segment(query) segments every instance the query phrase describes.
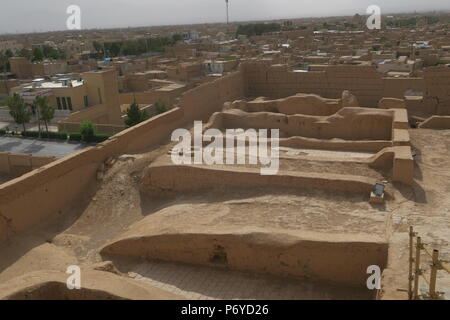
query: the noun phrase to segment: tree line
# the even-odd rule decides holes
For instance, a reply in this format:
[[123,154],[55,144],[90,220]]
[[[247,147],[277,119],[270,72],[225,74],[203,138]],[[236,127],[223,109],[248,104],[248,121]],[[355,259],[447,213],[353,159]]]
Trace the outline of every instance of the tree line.
[[96,53],[92,54],[93,58],[100,58],[106,56],[111,57],[134,55],[139,55],[150,52],[164,52],[166,46],[173,46],[178,41],[182,39],[181,35],[176,34],[171,37],[162,37],[142,39],[130,40],[119,41],[105,42],[101,43],[97,41],[92,42]]
[[264,23],[258,23],[256,24],[239,25],[236,34],[236,38],[240,35],[244,35],[248,37],[255,36],[259,36],[265,33],[276,32],[277,32],[281,31],[282,27],[280,24],[276,23],[272,23],[268,24]]
[[[422,19],[421,17],[409,17],[405,18],[388,21],[387,24],[388,27],[407,28],[411,28],[416,27],[419,20]],[[423,17],[428,25],[439,23],[439,18],[431,16],[425,16],[427,17]]]
[[28,58],[33,62],[39,62],[45,59],[59,60],[61,59],[62,60],[67,58],[67,56],[64,50],[54,48],[54,47],[48,45],[44,45],[42,46],[34,47],[32,50],[31,55],[32,56]]
[[41,120],[44,124],[48,135],[48,125],[54,117],[55,113],[55,109],[50,105],[47,97],[36,97],[32,103],[27,103],[19,94],[15,93],[5,101],[9,108],[9,112],[11,116],[18,125],[22,125],[23,132],[26,132],[26,124],[30,122],[33,115],[37,115],[39,127],[39,132],[41,127]]
[[[50,105],[49,102],[48,97],[36,97],[33,102],[27,103],[19,94],[15,93],[10,97],[6,99],[6,104],[9,108],[9,112],[11,116],[17,124],[22,126],[22,133],[26,133],[26,124],[30,122],[33,116],[37,117],[39,130],[39,137],[41,134],[41,121],[43,122],[47,135],[49,134],[48,126],[54,117],[55,115],[55,108]],[[125,124],[129,127],[134,126],[150,118],[149,114],[144,110],[140,110],[139,106],[135,101],[127,111],[127,117]],[[155,102],[156,114],[161,114],[167,112],[168,108],[164,102],[160,101]],[[89,123],[83,123],[81,127],[81,132],[88,131],[94,126]]]
[[22,49],[14,53],[9,49],[5,51],[0,51],[0,73],[5,72],[10,72],[10,66],[9,59],[13,57],[22,57],[26,58],[30,61],[35,62],[40,62],[46,59],[57,60],[66,59],[67,57],[66,53],[62,50],[53,48],[53,47],[46,45],[41,46],[43,47],[35,47],[31,50],[27,49]]

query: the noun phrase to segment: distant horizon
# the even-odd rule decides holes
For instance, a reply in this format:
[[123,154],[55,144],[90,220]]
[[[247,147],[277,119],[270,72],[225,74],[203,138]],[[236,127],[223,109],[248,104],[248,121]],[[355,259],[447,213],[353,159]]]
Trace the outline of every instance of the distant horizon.
[[[8,13],[8,19],[0,20],[0,35],[4,36],[13,35],[67,31],[66,26],[66,21],[69,16],[66,12],[68,6],[74,4],[81,7],[81,31],[94,30],[161,27],[226,23],[225,0],[185,0],[182,5],[176,0],[152,0],[148,2],[141,0],[98,0],[94,2],[90,0],[61,0],[56,3],[52,0],[41,0],[37,2],[31,2],[27,0],[16,0],[2,4],[2,11]],[[366,8],[371,5],[373,0],[308,0],[304,1],[288,0],[230,0],[230,24],[261,21],[318,18],[347,17],[356,14],[366,15]],[[432,0],[425,3],[420,0],[398,0],[394,2],[386,0],[377,0],[383,15],[443,12],[450,12],[450,1],[444,0]]]
[[[100,30],[99,31],[105,30],[128,29],[153,28],[164,27],[172,27],[193,26],[222,24],[226,24],[226,21],[217,21],[215,22],[206,22],[187,24],[172,24],[152,25],[118,26],[112,26],[85,28],[80,29],[82,30],[71,30],[65,29],[24,32],[12,33],[1,33],[0,36],[10,36],[18,35],[39,34],[51,33],[68,32],[79,32]],[[294,17],[285,17],[268,19],[248,20],[230,21],[229,24],[248,23],[253,23],[271,21],[290,20],[313,19],[342,18],[349,17],[359,13],[350,14],[324,16],[316,16]],[[414,10],[409,12],[405,11],[383,13],[382,15],[386,16],[395,14],[400,15],[421,14],[442,13],[450,13],[450,9],[441,9],[443,10],[421,11]],[[366,14],[360,13],[363,16],[368,15]]]

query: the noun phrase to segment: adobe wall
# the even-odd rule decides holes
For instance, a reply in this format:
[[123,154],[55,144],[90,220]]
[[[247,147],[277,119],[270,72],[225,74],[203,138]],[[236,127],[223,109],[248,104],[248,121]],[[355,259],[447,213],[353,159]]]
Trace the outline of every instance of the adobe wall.
[[410,89],[416,92],[421,92],[425,93],[425,80],[422,78],[383,78],[383,97],[395,98],[400,99],[404,99],[406,91]]
[[278,129],[288,136],[301,136],[309,138],[328,139],[338,138],[348,140],[391,140],[392,134],[393,112],[390,110],[374,110],[366,108],[343,108],[334,115],[327,117],[301,115],[297,114],[293,115],[286,115],[266,112],[250,113],[235,109],[227,110],[220,114],[223,127],[218,129],[252,128],[257,129]]
[[16,233],[27,229],[53,214],[66,209],[82,194],[88,192],[93,185],[95,173],[99,164],[98,153],[95,149],[89,148],[81,152],[51,163],[38,169],[28,173],[16,179],[0,185],[0,199],[2,199],[0,206],[0,239],[3,239]]
[[[0,240],[3,240],[15,233],[23,231],[44,220],[57,212],[62,212],[94,191],[97,185],[96,176],[99,167],[108,157],[137,152],[150,148],[169,138],[173,131],[202,116],[208,117],[216,107],[223,105],[224,100],[233,100],[239,98],[242,90],[241,76],[239,72],[198,87],[193,92],[187,92],[188,97],[184,99],[182,105],[117,134],[108,140],[94,147],[87,148],[79,152],[55,161],[16,179],[0,185]],[[210,100],[205,100],[202,96],[208,96]]]
[[0,155],[0,173],[2,173],[14,176],[18,176],[28,172],[52,162],[57,158],[53,157],[44,157],[34,156],[26,154],[17,154],[5,153],[1,152]]
[[31,66],[31,72],[33,77],[43,77],[47,74],[45,74],[44,64],[42,63],[32,63]]
[[80,152],[58,160],[6,183],[0,186],[0,241],[13,234],[27,229],[54,214],[67,209],[83,196],[87,196],[96,188],[96,174],[99,167],[108,157],[137,151],[156,144],[169,135],[170,131],[180,126],[182,118],[182,111],[177,108],[143,123],[138,126],[126,130],[103,143],[99,144],[95,147],[89,147]]
[[175,89],[169,90],[164,88],[159,88],[151,89],[147,91],[143,92],[123,93],[120,94],[119,99],[120,104],[131,104],[135,102],[139,104],[153,104],[159,101],[163,102],[169,107],[175,104],[177,98],[178,98],[189,88],[186,86]]
[[350,192],[358,194],[369,195],[376,181],[373,179],[360,176],[356,176],[336,174],[329,174],[298,172],[292,172],[274,175],[261,175],[259,169],[249,169],[238,167],[231,168],[233,169],[204,167],[193,165],[160,165],[156,164],[151,166],[147,174],[142,181],[144,187],[149,191],[163,191],[182,192],[194,190],[209,189],[219,186],[223,187],[225,186],[237,188],[254,187],[268,187],[301,188],[321,190]]
[[105,110],[105,114],[107,114],[108,120],[107,124],[123,125],[120,108],[117,75],[115,69],[107,69],[109,70],[87,72],[82,74],[83,79],[86,81],[86,89],[90,106],[104,105],[108,107]]
[[131,104],[135,102],[139,104],[151,104],[157,101],[157,98],[153,90],[149,90],[151,91],[142,92],[128,93],[121,93],[119,96],[119,102],[121,105],[126,104]]
[[32,78],[32,74],[31,63],[26,58],[22,57],[13,57],[9,59],[9,60],[11,67],[11,73],[15,74],[18,79],[28,79]]
[[410,104],[412,108],[423,113],[443,115],[450,115],[450,68],[444,66],[427,68],[424,71],[424,78],[384,78],[373,66],[353,66],[349,65],[327,66],[321,71],[299,72],[290,71],[286,65],[270,65],[264,62],[243,62],[242,66],[247,95],[252,97],[265,96],[273,99],[282,98],[300,93],[316,94],[326,98],[339,99],[343,90],[349,90],[356,96],[361,106],[370,107],[376,107],[381,99],[386,97],[404,99],[406,91],[410,89],[424,94],[423,101],[419,104],[416,100]]
[[187,121],[201,120],[208,121],[208,119],[213,113],[221,110],[225,102],[236,100],[245,96],[244,79],[241,71],[236,72],[218,79],[204,84],[188,91],[181,97],[180,106],[182,106]]
[[[125,129],[126,127],[125,125],[121,126],[116,125],[98,124],[94,123],[93,125],[94,127],[95,133],[102,134],[113,135]],[[62,121],[58,122],[58,130],[61,132],[66,132],[70,133],[73,132],[75,133],[80,131],[80,128],[81,122],[73,122]]]
[[81,122],[85,120],[90,120],[95,123],[108,123],[109,119],[108,110],[108,105],[103,104],[99,105],[96,105],[73,113],[67,118],[63,121],[72,122]]
[[300,92],[305,93],[316,94],[326,98],[340,98],[343,91],[348,89],[355,95],[362,106],[375,107],[383,96],[383,80],[381,74],[377,72],[375,68],[368,66],[329,66],[323,71],[301,72],[293,72],[288,70],[286,65],[277,65],[269,66],[262,63],[247,62],[243,64],[247,94],[250,96],[267,96],[271,98],[282,98],[288,96],[294,95]]
[[178,300],[183,298],[161,289],[151,286],[139,284],[137,281],[108,272],[86,268],[82,268],[82,288],[78,290],[71,290],[67,288],[67,274],[59,271],[45,270],[22,274],[0,285],[0,300]]
[[[295,136],[293,137],[279,139],[279,147],[295,148],[318,149],[325,150],[363,152],[375,153],[385,148],[393,147],[392,141],[382,140],[355,140],[325,139],[306,138],[304,137]],[[204,132],[210,128],[221,128],[220,122],[216,122],[204,126]],[[203,141],[204,148],[211,143],[208,141]],[[226,145],[226,137],[223,137],[222,145]],[[250,144],[247,138],[243,143],[247,146]],[[217,136],[214,141],[218,142]]]
[[384,269],[386,265],[388,244],[379,239],[365,235],[364,237],[320,234],[303,231],[299,232],[273,229],[269,231],[252,228],[241,230],[226,228],[205,230],[205,227],[199,228],[191,227],[187,230],[173,226],[169,232],[162,234],[148,228],[146,233],[132,229],[117,241],[106,246],[101,253],[106,255],[127,256],[204,265],[216,267],[222,267],[281,276],[287,276],[348,286],[365,287],[367,279],[367,265],[377,265]]
[[16,79],[0,79],[0,93],[3,94],[9,94],[11,89],[18,86],[19,84],[18,80]]
[[271,112],[280,113],[288,115],[300,114],[318,116],[323,116],[332,115],[342,108],[342,101],[339,99],[326,99],[314,94],[304,94],[300,93],[293,96],[281,99],[273,100],[257,99],[249,102],[243,101],[239,103],[239,108],[247,112]]
[[450,116],[432,116],[424,122],[419,125],[419,128],[428,129],[450,129]]
[[282,147],[297,148],[320,149],[328,150],[343,151],[366,152],[377,152],[381,150],[392,146],[392,142],[384,140],[376,140],[370,141],[366,140],[362,141],[334,140],[329,140],[300,137],[292,137],[288,138],[281,138],[278,145]]
[[86,108],[77,112],[73,113],[67,118],[57,123],[59,131],[74,132],[78,132],[81,123],[86,120],[90,120],[96,125],[98,134],[99,133],[111,134],[119,132],[125,128],[124,123],[121,118],[117,120],[118,113],[109,105],[104,104]]
[[425,85],[425,95],[426,103],[429,104],[433,111],[432,115],[433,114],[438,115],[450,115],[450,68],[445,66],[441,66],[437,67],[433,67],[425,69],[424,73]]
[[135,73],[137,74],[128,75],[127,77],[126,84],[127,82],[127,87],[130,91],[137,92],[143,92],[149,89],[148,75],[143,73]]
[[[283,132],[279,141],[280,146],[295,148],[315,148],[331,150],[378,152],[367,162],[370,166],[392,170],[392,177],[393,181],[412,185],[414,178],[414,164],[410,144],[408,113],[406,109],[402,108],[383,110],[375,110],[364,108],[343,108],[336,114],[330,117],[319,117],[295,115],[287,116],[281,114],[264,112],[254,113],[247,113],[237,108],[215,113],[204,127],[204,133],[211,128],[222,130],[229,128],[266,128],[279,129]],[[385,116],[387,119],[384,124],[376,124],[372,126],[364,121],[366,115],[370,115],[369,119],[374,120],[376,114]],[[387,139],[378,139],[368,140],[368,133],[373,137],[375,133],[383,128],[385,135],[391,137]],[[384,103],[398,105],[403,100],[387,100]],[[236,106],[240,105],[244,106],[245,101],[237,101],[231,105]],[[307,121],[300,121],[300,124],[290,119],[307,119]],[[300,136],[305,134],[314,134],[315,138]],[[348,140],[340,140],[335,138],[346,136]],[[333,137],[329,138],[322,135],[331,133]],[[294,135],[285,139],[286,134]]]

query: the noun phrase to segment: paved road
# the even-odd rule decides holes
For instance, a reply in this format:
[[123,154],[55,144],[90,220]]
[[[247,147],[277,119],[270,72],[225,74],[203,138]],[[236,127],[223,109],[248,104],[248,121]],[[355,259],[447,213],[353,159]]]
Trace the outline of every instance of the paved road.
[[21,154],[31,154],[37,156],[54,156],[58,158],[61,158],[73,153],[77,152],[89,146],[88,144],[72,143],[56,141],[50,141],[20,138],[18,137],[6,137],[2,136],[4,137],[0,137],[0,152],[7,152]]
[[[23,126],[19,126],[16,124],[17,123],[0,121],[0,129],[4,129],[8,128],[11,130],[21,131]],[[37,123],[29,123],[25,125],[26,129],[26,130],[33,131],[38,131],[39,127]],[[48,130],[54,132],[58,132],[58,126],[54,124],[49,124],[48,126]],[[41,129],[45,131],[45,126],[41,123]]]

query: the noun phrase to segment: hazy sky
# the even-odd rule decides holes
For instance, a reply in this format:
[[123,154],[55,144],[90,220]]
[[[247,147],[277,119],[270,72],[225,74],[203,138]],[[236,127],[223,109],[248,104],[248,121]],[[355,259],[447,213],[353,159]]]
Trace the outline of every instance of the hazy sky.
[[[67,17],[66,10],[69,5],[79,5],[82,11],[82,28],[99,28],[177,24],[189,24],[211,22],[220,22],[226,20],[225,5],[225,0],[2,0],[0,8],[0,34],[7,33],[59,30],[65,30]],[[357,13],[364,13],[369,5],[379,5],[384,13],[396,12],[427,11],[445,9],[450,10],[450,0],[283,0],[230,0],[230,21],[236,21],[319,16],[346,15]]]

